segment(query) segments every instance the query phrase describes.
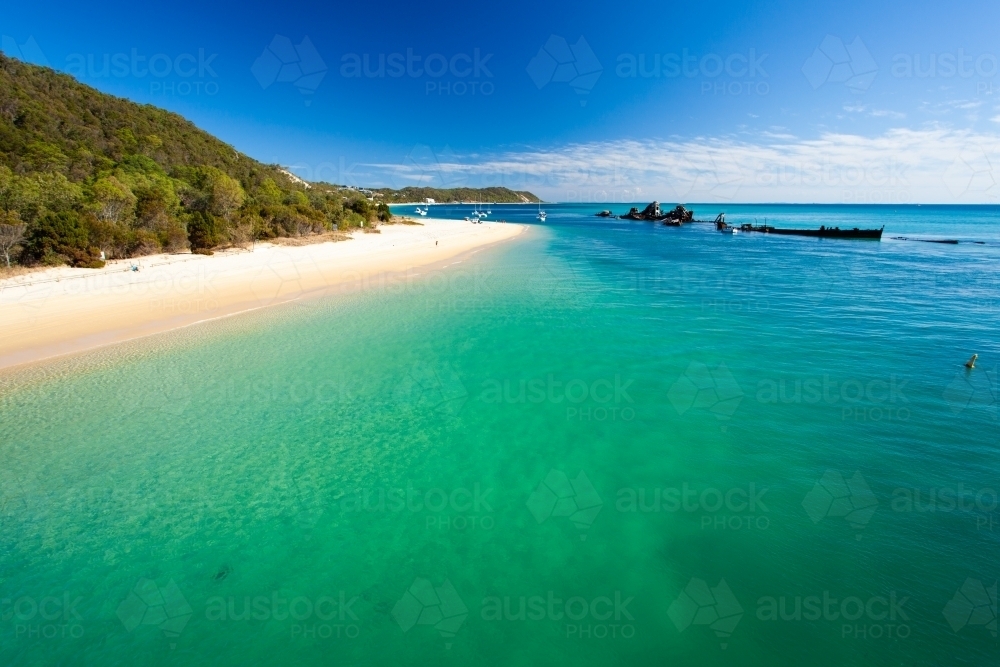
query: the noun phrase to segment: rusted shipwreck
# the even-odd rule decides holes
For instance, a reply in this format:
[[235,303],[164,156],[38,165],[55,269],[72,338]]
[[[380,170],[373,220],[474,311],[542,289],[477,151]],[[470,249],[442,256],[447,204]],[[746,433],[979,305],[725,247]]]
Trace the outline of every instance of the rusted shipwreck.
[[660,205],[658,201],[654,201],[648,205],[641,211],[636,207],[632,207],[627,214],[620,216],[620,218],[625,219],[643,221],[663,222],[664,224],[674,226],[679,226],[680,224],[693,221],[693,212],[687,209],[683,205],[678,205],[673,209],[666,212],[661,211]]
[[777,228],[766,224],[762,225],[755,225],[748,223],[741,224],[738,228],[725,222],[725,214],[721,212],[714,222],[717,230],[724,232],[737,229],[742,232],[756,232],[780,235],[791,235],[823,238],[880,240],[885,226],[877,229],[861,229],[856,227],[852,229],[842,229],[838,227],[832,227],[822,226],[818,229],[797,229]]

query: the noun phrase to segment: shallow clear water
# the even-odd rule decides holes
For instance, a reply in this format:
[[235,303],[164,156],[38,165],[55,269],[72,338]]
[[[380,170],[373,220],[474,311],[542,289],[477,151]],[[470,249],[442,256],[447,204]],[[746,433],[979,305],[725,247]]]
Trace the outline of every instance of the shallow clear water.
[[[996,207],[843,207],[729,206],[730,222],[887,227],[883,243],[717,234],[707,225],[674,228],[591,217],[598,210],[626,206],[545,205],[549,221],[524,237],[424,275],[195,327],[16,373],[0,380],[0,661],[4,664],[654,664],[980,665],[995,662],[1000,416],[996,376],[1000,353],[1000,237]],[[533,220],[531,207],[495,206],[489,219]],[[890,236],[962,239],[957,246],[894,240]],[[468,215],[469,206],[434,208],[435,215]],[[713,219],[720,207],[694,206],[699,218]],[[980,356],[974,371],[961,366],[974,351]]]

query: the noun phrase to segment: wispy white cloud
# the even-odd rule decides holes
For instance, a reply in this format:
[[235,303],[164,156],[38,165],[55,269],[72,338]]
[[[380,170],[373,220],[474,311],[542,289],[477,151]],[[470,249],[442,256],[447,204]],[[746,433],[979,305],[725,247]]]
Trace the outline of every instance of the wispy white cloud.
[[902,119],[906,117],[904,113],[891,110],[881,109],[871,109],[870,115],[874,117],[886,117],[896,119]]
[[871,108],[862,104],[856,104],[852,105],[848,104],[843,107],[843,110],[849,113],[862,114],[874,117],[881,117],[897,119],[902,119],[907,116],[903,113],[891,110]]
[[769,139],[786,140],[792,140],[796,139],[795,135],[783,132],[776,132],[766,131],[762,133],[762,136]]
[[432,156],[421,163],[368,165],[397,185],[408,181],[435,184],[480,186],[494,183],[517,189],[529,189],[547,199],[561,201],[633,201],[649,199],[688,202],[699,201],[898,202],[996,202],[1000,196],[1000,135],[942,128],[895,129],[873,137],[830,132],[813,139],[800,139],[787,135],[760,135],[753,141],[724,138],[701,138],[644,141],[624,140],[572,144],[554,148],[527,148],[480,156]]

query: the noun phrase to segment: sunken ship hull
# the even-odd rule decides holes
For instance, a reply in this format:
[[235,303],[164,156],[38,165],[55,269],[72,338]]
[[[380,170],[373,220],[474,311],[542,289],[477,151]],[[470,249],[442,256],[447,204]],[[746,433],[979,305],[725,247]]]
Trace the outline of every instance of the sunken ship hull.
[[[753,225],[746,222],[737,228],[742,232],[756,232],[783,235],[803,236],[818,238],[880,240],[883,233],[884,227],[877,229],[862,229],[858,228],[846,229],[822,226],[818,229],[792,229],[778,228],[767,225]],[[716,229],[723,231],[731,227],[725,221],[724,214],[720,214],[715,221]]]
[[741,226],[741,231],[756,231],[773,234],[782,235],[802,236],[820,238],[849,239],[881,240],[884,227],[877,229],[862,229],[856,228],[846,229],[822,227],[818,229],[789,229],[766,226],[755,226],[746,224]]

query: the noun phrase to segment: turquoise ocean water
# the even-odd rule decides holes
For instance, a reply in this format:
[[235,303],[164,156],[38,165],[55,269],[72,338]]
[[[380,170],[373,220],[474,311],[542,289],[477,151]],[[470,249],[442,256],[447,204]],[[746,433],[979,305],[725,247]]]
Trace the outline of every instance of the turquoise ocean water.
[[[1000,573],[1000,395],[1000,211],[997,207],[693,206],[698,217],[791,226],[886,226],[882,243],[715,233],[709,224],[675,228],[592,217],[598,209],[628,210],[624,205],[547,205],[548,221],[520,238],[417,276],[375,282],[365,292],[328,295],[137,341],[0,377],[0,664],[135,665],[343,664],[489,665],[985,665],[997,662],[997,580]],[[493,206],[490,218],[533,222],[532,207]],[[960,239],[958,246],[893,240],[892,236]],[[435,207],[435,215],[463,217],[472,207]],[[974,351],[980,360],[971,372],[962,365]]]

